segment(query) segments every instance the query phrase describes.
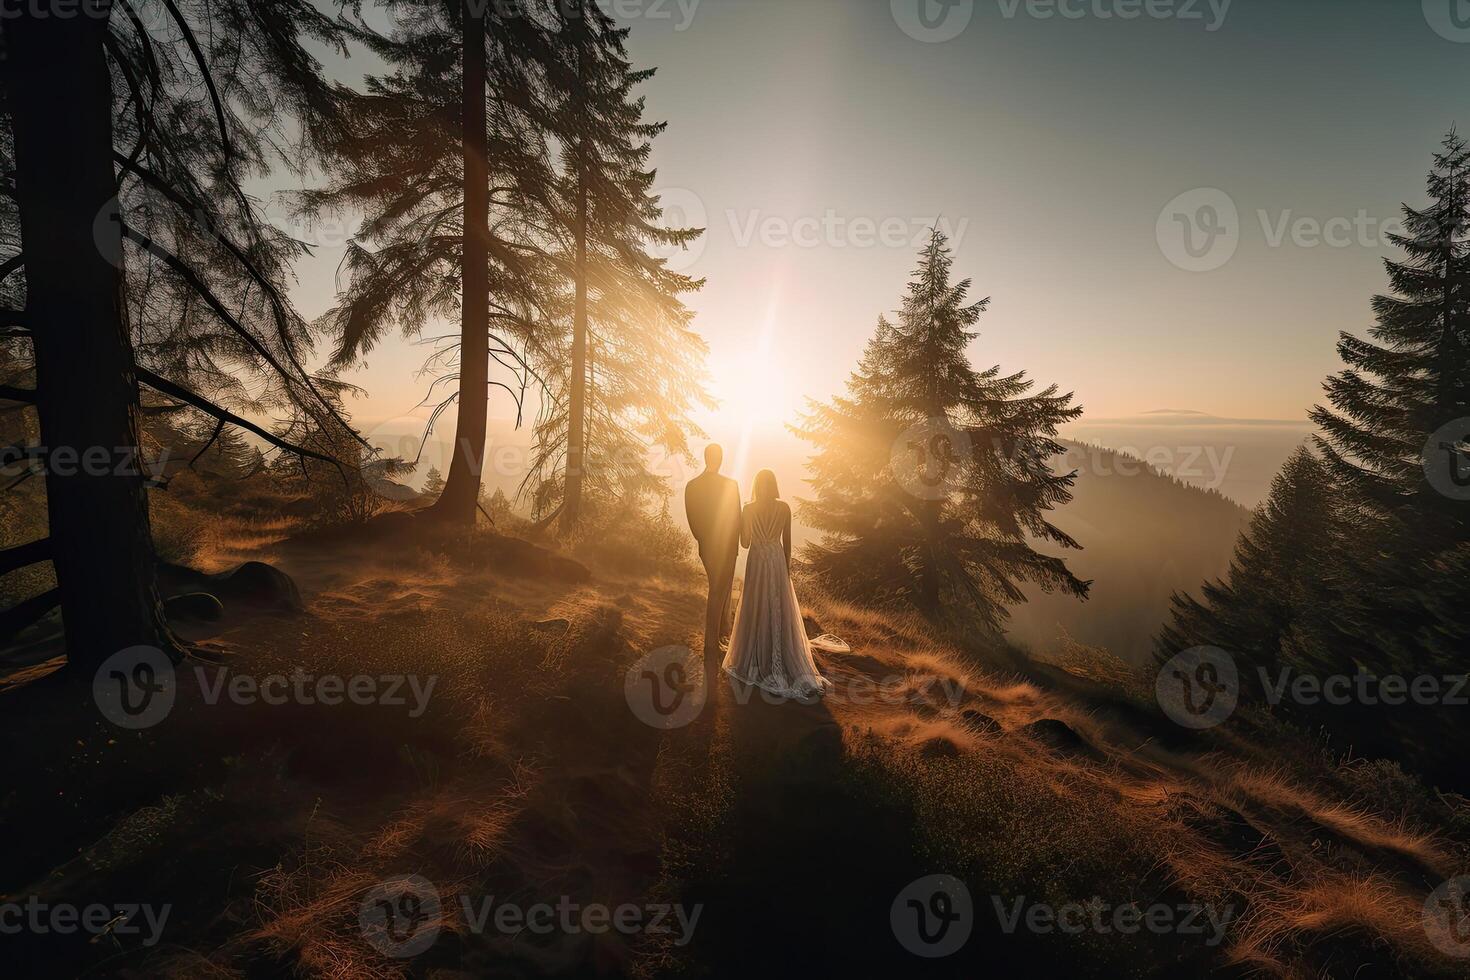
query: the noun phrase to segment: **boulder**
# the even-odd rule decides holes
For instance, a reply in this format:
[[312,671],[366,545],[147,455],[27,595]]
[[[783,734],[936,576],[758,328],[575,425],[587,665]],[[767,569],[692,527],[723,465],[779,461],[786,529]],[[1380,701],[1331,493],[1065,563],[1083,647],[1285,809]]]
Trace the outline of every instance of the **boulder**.
[[251,560],[233,570],[214,574],[205,574],[184,566],[168,563],[160,563],[158,579],[160,588],[166,597],[181,597],[189,594],[206,592],[224,605],[237,602],[293,611],[299,611],[304,607],[297,587],[289,575],[266,563]]
[[211,576],[220,586],[214,591],[227,599],[299,611],[304,607],[297,586],[291,577],[273,566],[257,561],[249,561],[222,578]]
[[172,596],[164,600],[165,614],[171,620],[219,621],[224,615],[224,606],[216,596],[205,592],[192,592]]
[[960,753],[954,742],[947,738],[936,736],[928,739],[920,745],[919,752],[922,757],[930,759],[943,758],[956,758]]
[[1101,759],[1102,754],[1067,724],[1058,719],[1045,718],[1019,728],[1020,733],[1060,753]]

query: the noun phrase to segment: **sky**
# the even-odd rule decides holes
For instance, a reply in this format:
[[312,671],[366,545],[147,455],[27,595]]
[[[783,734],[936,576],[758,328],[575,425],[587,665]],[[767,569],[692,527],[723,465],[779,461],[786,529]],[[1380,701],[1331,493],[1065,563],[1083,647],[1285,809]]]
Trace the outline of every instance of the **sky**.
[[[734,454],[739,477],[772,460],[782,478],[799,479],[802,445],[782,429],[810,398],[839,392],[880,315],[898,307],[925,230],[936,222],[951,236],[957,274],[992,301],[970,353],[976,366],[998,365],[1074,393],[1098,432],[1149,411],[1184,410],[1230,419],[1301,420],[1338,364],[1333,347],[1339,330],[1366,331],[1401,202],[1422,203],[1425,171],[1444,131],[1467,118],[1470,5],[1456,0],[686,0],[602,0],[629,28],[634,62],[659,68],[643,89],[650,118],[669,122],[653,153],[671,222],[706,225],[704,241],[670,261],[708,284],[688,301],[709,344],[711,389],[723,404],[698,422]],[[381,347],[353,377],[371,393],[351,406],[364,425],[408,430],[426,379],[413,377],[425,351],[397,341]],[[296,300],[309,316],[330,306],[341,247],[327,243],[301,268]],[[513,444],[508,399],[492,407],[494,437]]]

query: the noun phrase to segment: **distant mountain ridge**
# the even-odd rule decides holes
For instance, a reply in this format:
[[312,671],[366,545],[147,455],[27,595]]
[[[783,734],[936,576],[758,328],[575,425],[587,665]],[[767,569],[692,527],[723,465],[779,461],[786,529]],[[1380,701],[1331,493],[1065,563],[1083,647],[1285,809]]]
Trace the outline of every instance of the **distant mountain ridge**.
[[1086,603],[1028,588],[1028,602],[1011,608],[1010,637],[1038,652],[1060,650],[1066,637],[1086,645],[1103,647],[1131,665],[1147,661],[1154,635],[1166,617],[1172,592],[1193,590],[1226,570],[1237,536],[1249,520],[1250,511],[1218,491],[1197,486],[1163,472],[1136,457],[1093,444],[1063,440],[1068,452],[1054,461],[1058,469],[1077,469],[1073,500],[1054,512],[1054,523],[1077,540],[1084,549],[1062,555],[1078,577],[1094,581]]

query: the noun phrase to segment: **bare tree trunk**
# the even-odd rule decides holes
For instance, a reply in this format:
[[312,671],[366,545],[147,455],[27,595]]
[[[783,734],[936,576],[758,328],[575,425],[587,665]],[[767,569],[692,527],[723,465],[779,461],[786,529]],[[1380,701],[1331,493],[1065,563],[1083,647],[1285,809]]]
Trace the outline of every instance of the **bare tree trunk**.
[[567,465],[564,492],[564,505],[561,518],[563,530],[571,530],[579,520],[582,501],[585,459],[586,433],[588,307],[587,302],[587,241],[588,207],[586,177],[579,158],[577,203],[575,304],[567,440]]
[[[571,375],[569,382],[567,457],[561,523],[564,532],[575,527],[581,515],[585,469],[586,433],[588,316],[588,273],[587,262],[589,210],[587,171],[590,147],[585,135],[579,142],[575,161],[576,199],[575,235],[576,239],[575,295]],[[577,47],[577,97],[581,114],[585,119],[588,104],[587,49],[590,39],[585,0],[577,0],[576,19],[572,26]]]
[[480,0],[465,0],[463,22],[463,72],[464,236],[462,256],[462,317],[460,351],[460,375],[455,446],[444,490],[432,508],[435,515],[451,523],[473,528],[475,522],[486,444],[489,376],[488,224],[489,194],[486,117],[487,60],[484,3]]
[[158,594],[142,461],[138,449],[138,396],[123,288],[121,228],[116,211],[110,76],[103,45],[110,3],[87,0],[74,17],[58,17],[27,4],[6,21],[6,89],[13,120],[16,178],[27,279],[27,318],[34,335],[40,439],[48,454],[46,482],[51,548],[71,664],[86,666],[134,644],[176,650]]

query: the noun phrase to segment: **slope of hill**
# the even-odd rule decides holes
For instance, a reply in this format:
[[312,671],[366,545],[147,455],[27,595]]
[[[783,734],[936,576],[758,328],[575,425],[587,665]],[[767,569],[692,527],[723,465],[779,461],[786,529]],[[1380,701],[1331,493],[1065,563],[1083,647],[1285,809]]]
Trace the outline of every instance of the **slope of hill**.
[[1054,653],[1066,646],[1066,637],[1090,647],[1102,647],[1129,664],[1142,665],[1150,657],[1151,639],[1164,620],[1173,591],[1190,591],[1226,571],[1237,535],[1249,520],[1249,511],[1219,493],[1189,485],[1133,457],[1094,445],[1069,441],[1067,453],[1056,461],[1056,467],[1077,469],[1073,500],[1055,513],[1054,522],[1082,545],[1084,550],[1063,555],[1079,578],[1093,580],[1091,597],[1085,602],[1028,589],[1028,603],[1013,608],[1009,636],[1036,652]]
[[[229,609],[226,620],[192,629],[202,658],[183,667],[169,714],[151,726],[121,733],[66,686],[32,682],[6,694],[5,711],[26,745],[0,762],[8,834],[0,848],[0,893],[43,909],[114,900],[158,912],[155,927],[90,943],[75,931],[9,936],[8,964],[22,975],[399,977],[860,975],[1271,976],[1457,976],[1457,965],[1425,930],[1426,898],[1465,862],[1470,811],[1462,800],[1429,795],[1386,767],[1336,763],[1287,732],[1174,730],[1135,682],[1107,687],[1040,665],[1020,676],[917,621],[808,598],[808,612],[852,647],[819,659],[836,690],[819,704],[775,703],[725,688],[683,727],[651,724],[635,700],[650,657],[669,649],[698,681],[699,578],[675,567],[653,577],[594,567],[592,578],[534,576],[484,549],[447,553],[419,534],[395,539],[366,528],[346,536],[259,540],[256,552],[297,576],[305,610],[288,616]],[[274,675],[418,677],[425,697],[404,704],[223,698],[211,679],[220,670],[248,679]],[[954,947],[934,958],[932,920],[912,914],[929,908]],[[935,904],[937,878],[953,900]]]

